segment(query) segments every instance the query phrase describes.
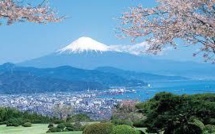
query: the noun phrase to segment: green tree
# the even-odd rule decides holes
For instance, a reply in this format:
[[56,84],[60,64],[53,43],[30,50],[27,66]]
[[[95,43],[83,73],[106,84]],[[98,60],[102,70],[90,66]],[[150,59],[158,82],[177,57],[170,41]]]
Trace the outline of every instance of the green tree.
[[143,121],[143,125],[147,127],[149,132],[155,132],[157,133],[161,131],[165,131],[165,133],[185,133],[189,134],[193,133],[197,133],[197,134],[202,132],[204,124],[208,124],[210,123],[210,119],[215,117],[215,104],[215,95],[213,94],[207,94],[185,95],[176,95],[169,93],[164,92],[156,94],[152,99],[151,99],[145,102],[137,104],[137,108],[144,114],[148,117]]
[[70,117],[67,118],[67,122],[88,122],[92,121],[89,116],[88,116],[85,114],[78,114],[74,115]]
[[53,106],[53,110],[55,114],[55,116],[62,120],[65,120],[69,117],[67,116],[71,116],[73,114],[73,110],[72,106],[68,106],[63,104],[55,104],[57,105]]
[[137,103],[137,101],[127,100],[126,101],[122,101],[121,103],[116,106],[112,113],[111,122],[117,125],[124,125],[122,124],[126,125],[133,126],[133,122],[134,123],[140,122],[143,118],[144,120],[144,116],[140,113],[137,112],[137,108],[135,106]]

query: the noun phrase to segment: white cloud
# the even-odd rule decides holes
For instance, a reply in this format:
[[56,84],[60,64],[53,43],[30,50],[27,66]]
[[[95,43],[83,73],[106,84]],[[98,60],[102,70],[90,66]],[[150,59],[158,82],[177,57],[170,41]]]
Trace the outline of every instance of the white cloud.
[[136,55],[140,55],[146,53],[146,50],[150,47],[148,47],[147,43],[144,42],[139,44],[133,45],[115,45],[109,46],[109,49],[113,51],[128,53]]
[[[141,55],[150,54],[146,51],[150,48],[150,44],[149,44],[146,42],[141,42],[143,43],[139,43],[134,45],[115,45],[109,46],[109,50],[120,52],[128,53],[136,55]],[[162,55],[167,51],[171,49],[169,48],[167,48],[162,51],[163,52],[158,53],[158,55]]]

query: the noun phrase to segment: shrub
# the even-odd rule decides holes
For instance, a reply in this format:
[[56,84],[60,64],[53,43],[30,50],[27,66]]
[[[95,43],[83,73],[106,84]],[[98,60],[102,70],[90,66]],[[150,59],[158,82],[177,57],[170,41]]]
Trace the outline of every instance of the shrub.
[[65,124],[64,122],[65,127],[72,127],[74,126],[70,123],[66,122]]
[[196,119],[193,119],[191,124],[196,125],[194,126],[198,126],[202,131],[205,127],[204,125],[200,120]]
[[74,126],[73,124],[74,131],[83,131],[83,125],[79,122],[75,122]]
[[209,124],[215,125],[215,118],[211,118],[209,121]]
[[74,127],[70,122],[69,124],[68,122],[64,124],[66,128],[65,131],[75,131],[74,128]]
[[60,123],[62,124],[58,124],[57,127],[59,129],[64,130],[65,126],[66,127],[64,123]]
[[50,128],[54,127],[54,124],[53,123],[49,123],[48,128]]
[[27,122],[22,125],[24,127],[31,127],[32,126],[31,122]]
[[18,118],[11,118],[13,119],[9,119],[6,124],[8,126],[16,126],[16,127],[22,124],[23,124],[22,119]]
[[88,122],[92,121],[89,116],[88,116],[85,114],[77,114],[73,116],[68,118],[67,121],[68,122]]
[[[65,130],[65,124],[63,123],[57,125],[57,127],[54,127],[54,125],[50,123],[49,125],[50,127],[48,131],[47,132],[47,133],[56,132],[61,132]],[[53,126],[52,127],[52,125],[53,125]]]
[[133,121],[133,126],[138,128],[139,127],[143,127],[144,126],[143,121],[135,121],[134,123]]
[[83,131],[87,126],[88,125],[82,125],[81,131]]
[[57,124],[66,123],[64,122],[66,121],[57,119],[53,121],[55,123],[53,124]]
[[115,119],[110,122],[116,125],[124,125],[133,126],[133,122],[128,120],[119,119]]
[[111,134],[138,134],[139,132],[135,130],[135,129],[130,126],[124,125],[117,125],[119,126],[115,126],[113,129],[113,130]]
[[69,131],[74,131],[74,128],[72,127],[66,127],[66,130]]
[[56,127],[54,127],[50,128],[47,132],[47,133],[54,132],[62,132],[62,130]]
[[204,132],[211,133],[215,133],[215,125],[206,125],[204,131]]
[[109,123],[95,123],[97,124],[93,124],[86,126],[83,132],[83,134],[111,134],[111,133],[113,129],[113,124]]
[[31,120],[27,119],[23,119],[23,122],[31,122]]
[[7,121],[2,121],[4,122],[0,122],[0,126],[1,125],[7,124]]
[[202,134],[203,132],[202,128],[200,127],[202,126],[197,125],[194,123],[188,123],[181,125],[176,127],[176,126],[173,125],[172,127],[170,126],[169,128],[165,129],[165,130],[164,134]]
[[7,123],[6,126],[12,126],[17,127],[21,125],[17,123],[16,123]]

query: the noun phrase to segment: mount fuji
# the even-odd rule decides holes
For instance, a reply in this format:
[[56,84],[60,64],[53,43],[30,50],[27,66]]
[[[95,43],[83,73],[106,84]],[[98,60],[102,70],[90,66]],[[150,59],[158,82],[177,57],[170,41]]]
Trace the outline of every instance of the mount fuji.
[[48,55],[27,61],[17,64],[20,66],[28,66],[42,68],[49,68],[68,65],[74,67],[84,69],[88,69],[92,70],[101,67],[112,67],[130,71],[142,72],[174,76],[174,75],[187,77],[199,79],[215,79],[215,71],[214,73],[215,66],[210,64],[204,64],[192,62],[183,62],[157,59],[149,57],[150,56],[139,55],[139,52],[143,50],[148,47],[147,44],[143,43],[131,46],[125,45],[106,45],[91,38],[87,37],[81,37],[70,44]]
[[93,51],[94,52],[105,52],[109,50],[109,47],[106,45],[92,39],[88,37],[82,37],[78,39],[67,46],[63,48],[58,50],[57,52],[62,53],[67,53],[65,52],[72,53],[80,53]]

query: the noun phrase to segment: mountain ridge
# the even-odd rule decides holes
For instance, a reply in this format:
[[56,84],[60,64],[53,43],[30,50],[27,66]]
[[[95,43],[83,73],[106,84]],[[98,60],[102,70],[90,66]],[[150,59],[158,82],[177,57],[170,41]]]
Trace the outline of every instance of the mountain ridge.
[[[158,59],[143,55],[134,54],[130,51],[142,51],[147,44],[142,43],[138,45],[132,47],[122,46],[119,47],[114,45],[110,46],[104,44],[87,37],[82,37],[84,38],[79,38],[80,42],[76,40],[78,43],[72,43],[64,48],[69,48],[64,51],[59,51],[37,58],[19,63],[17,65],[24,66],[30,66],[40,68],[50,68],[67,65],[70,66],[83,69],[88,69],[92,70],[97,68],[102,67],[108,66],[125,70],[132,71],[150,73],[162,75],[174,75],[183,77],[187,77],[195,79],[215,79],[214,65],[191,62],[174,61],[170,60]],[[90,44],[86,44],[91,41],[97,43]],[[94,45],[100,47],[94,47]]]
[[100,90],[107,89],[113,87],[136,87],[134,86],[140,87],[145,86],[148,84],[144,81],[133,79],[127,79],[119,76],[115,74],[107,73],[94,70],[86,70],[75,68],[68,66],[63,66],[55,68],[50,68],[42,69],[31,67],[21,67],[8,63],[0,66],[0,93],[31,93],[44,92],[67,91],[84,91],[89,89],[94,90],[96,89]]

